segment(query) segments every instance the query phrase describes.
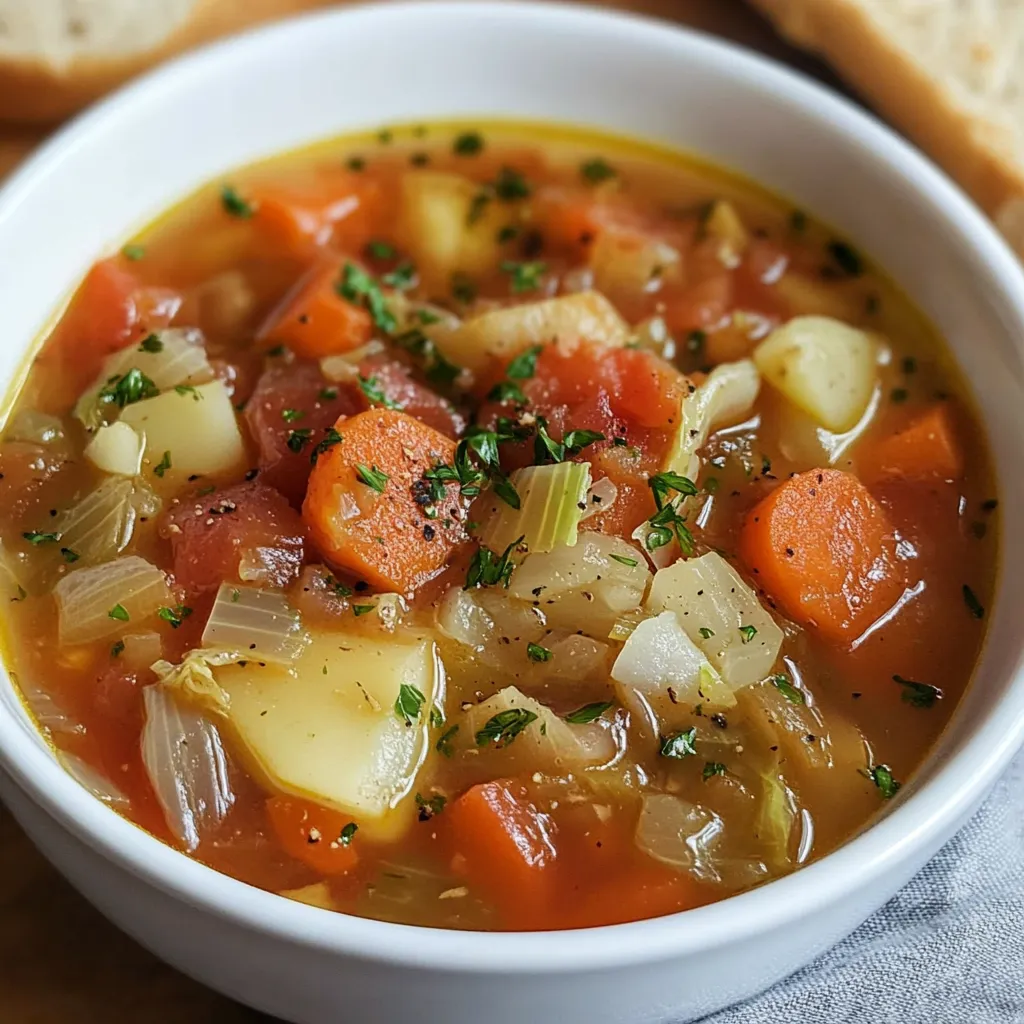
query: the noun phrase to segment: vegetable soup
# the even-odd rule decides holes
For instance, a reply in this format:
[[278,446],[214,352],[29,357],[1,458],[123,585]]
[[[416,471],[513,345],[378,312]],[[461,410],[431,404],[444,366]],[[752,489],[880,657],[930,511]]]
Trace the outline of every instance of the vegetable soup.
[[506,125],[434,125],[348,138],[250,168],[205,187],[90,271],[38,352],[7,418],[0,449],[0,528],[9,664],[29,707],[71,775],[119,813],[202,863],[290,899],[370,918],[442,927],[505,930],[586,927],[657,916],[712,902],[786,874],[834,849],[878,814],[926,756],[964,693],[982,642],[996,564],[996,500],[983,436],[962,382],[932,328],[853,246],[804,213],[744,182],[659,149],[569,129]]

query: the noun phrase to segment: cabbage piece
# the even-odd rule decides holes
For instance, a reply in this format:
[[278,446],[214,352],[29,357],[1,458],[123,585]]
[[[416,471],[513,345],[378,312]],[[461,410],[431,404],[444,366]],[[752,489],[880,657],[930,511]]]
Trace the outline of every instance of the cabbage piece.
[[212,670],[217,667],[247,661],[247,655],[241,652],[220,649],[210,650],[197,648],[188,652],[180,664],[173,664],[164,660],[155,661],[150,667],[166,689],[180,693],[183,698],[210,712],[226,714],[229,703],[229,696],[218,684]]
[[84,788],[101,801],[116,810],[124,812],[130,807],[130,800],[122,790],[105,775],[81,758],[66,751],[58,751],[56,757],[68,773]]
[[246,652],[248,657],[285,664],[289,664],[299,657],[308,639],[302,631],[298,613],[289,606],[283,595],[277,592],[222,582],[202,636],[202,646]]
[[667,611],[637,624],[612,667],[611,675],[622,703],[646,720],[656,736],[679,727],[688,720],[695,704],[704,703],[719,707],[729,707],[736,703],[731,691],[723,682],[704,654],[690,639],[673,612]]
[[144,687],[143,696],[146,719],[141,741],[142,758],[150,781],[170,831],[190,853],[224,821],[235,800],[230,778],[229,765],[217,726],[203,713],[178,699],[174,693],[159,685]]
[[725,828],[723,821],[714,811],[669,794],[651,794],[644,796],[635,835],[637,846],[653,858],[678,869],[685,870],[704,881],[717,882],[721,880],[715,861]]
[[574,346],[582,339],[611,346],[623,346],[630,338],[629,327],[608,300],[598,292],[590,291],[489,311],[464,322],[453,331],[436,330],[431,336],[444,355],[458,365],[477,371],[484,369],[493,358],[508,359],[534,345],[551,344]]
[[693,393],[685,396],[682,401],[680,423],[671,448],[665,460],[664,469],[696,480],[699,473],[699,463],[696,454],[715,430],[741,421],[750,413],[757,398],[760,386],[760,376],[754,363],[748,359],[717,366]]
[[795,796],[777,770],[761,774],[762,788],[754,834],[755,839],[760,843],[770,866],[777,870],[783,870],[792,865],[793,859],[790,853],[793,828],[798,812]]
[[642,556],[635,547],[618,538],[584,530],[573,547],[563,546],[549,552],[528,555],[512,575],[508,593],[516,599],[533,604],[543,612],[549,625],[603,639],[607,637],[616,619],[640,606],[651,575]]
[[775,330],[754,352],[753,359],[765,379],[791,402],[827,429],[840,433],[851,429],[861,418],[870,403],[877,381],[877,346],[868,334],[839,321],[819,316],[797,317]]
[[178,486],[191,475],[211,475],[239,469],[244,465],[245,451],[233,404],[223,382],[216,380],[196,387],[184,386],[128,406],[122,411],[121,420],[145,435],[147,442],[147,460],[165,483]]
[[197,384],[208,381],[214,376],[207,358],[203,333],[195,328],[168,328],[150,336],[139,344],[122,349],[108,357],[98,378],[82,395],[74,408],[73,415],[90,430],[95,430],[106,420],[115,418],[118,410],[117,404],[105,399],[109,392],[105,390],[114,378],[124,377],[130,370],[137,370],[152,382],[156,389],[162,391],[176,386]]
[[616,745],[610,729],[599,721],[575,726],[564,721],[549,708],[510,685],[469,710],[460,721],[456,748],[477,751],[471,758],[463,758],[469,771],[485,778],[509,775],[529,774],[538,771],[559,775],[608,764],[616,756]]
[[493,551],[502,551],[521,537],[529,552],[549,552],[560,546],[575,546],[577,539],[578,526],[586,506],[586,498],[590,483],[590,463],[561,462],[553,465],[531,466],[513,472],[509,478],[520,498],[520,508],[516,509],[492,492],[488,493],[486,507],[480,514],[484,521],[479,540]]
[[73,719],[50,693],[33,682],[14,677],[12,672],[12,678],[15,682],[26,706],[39,727],[51,734],[80,735],[85,733],[85,727]]
[[771,672],[781,647],[784,633],[759,601],[756,594],[724,558],[713,551],[700,557],[679,562],[661,570],[655,575],[645,607],[653,614],[672,610],[694,644],[702,650],[730,688],[735,690],[763,679]]
[[65,434],[62,420],[57,416],[31,409],[22,409],[14,416],[4,432],[4,441],[15,441],[46,445],[51,445],[64,439]]
[[122,637],[123,649],[119,655],[121,662],[127,670],[141,673],[149,671],[154,663],[161,660],[163,651],[163,641],[161,635],[154,631],[133,632]]
[[365,833],[380,840],[396,837],[413,821],[415,778],[427,754],[431,707],[443,703],[443,670],[432,641],[368,638],[352,633],[316,633],[304,653],[291,668],[252,660],[215,669],[216,682],[228,698],[227,720],[251,767],[270,789],[299,796],[349,813]]
[[163,572],[140,556],[125,556],[100,565],[72,571],[58,582],[54,590],[58,611],[58,633],[61,646],[101,639],[125,631],[127,622],[133,626],[154,618],[160,608],[174,605],[173,595]]
[[112,424],[101,426],[85,449],[84,456],[103,472],[129,477],[135,477],[140,473],[143,454],[145,446],[145,438],[126,423],[118,421]]
[[160,507],[160,500],[142,480],[121,476],[111,476],[76,504],[62,513],[54,523],[55,531],[59,534],[61,546],[75,552],[81,565],[97,563],[113,558],[127,547],[132,538],[137,522],[156,514]]

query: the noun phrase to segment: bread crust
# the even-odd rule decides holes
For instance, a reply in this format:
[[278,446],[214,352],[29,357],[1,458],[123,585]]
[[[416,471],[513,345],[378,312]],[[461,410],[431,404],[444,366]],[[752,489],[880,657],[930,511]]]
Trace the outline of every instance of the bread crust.
[[787,38],[824,56],[875,108],[941,165],[995,221],[1018,252],[1024,254],[1024,172],[997,126],[981,121],[962,109],[937,75],[910,59],[895,39],[889,38],[855,0],[749,0],[756,7],[769,16]]
[[170,32],[158,46],[121,57],[78,57],[66,67],[55,69],[44,60],[0,58],[0,119],[17,123],[51,123],[65,118],[142,71],[189,48],[222,36],[266,21],[326,5],[331,0],[197,0],[194,9],[182,25]]

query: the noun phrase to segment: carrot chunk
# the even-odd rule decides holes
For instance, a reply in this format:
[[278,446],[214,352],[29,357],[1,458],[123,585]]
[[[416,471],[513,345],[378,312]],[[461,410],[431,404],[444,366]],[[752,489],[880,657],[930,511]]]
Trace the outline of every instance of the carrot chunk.
[[815,627],[824,635],[837,640],[852,640],[894,604],[903,590],[903,575],[895,554],[895,533],[884,510],[855,476],[838,470],[822,469],[795,475],[771,493],[748,513],[740,538],[740,554],[760,585],[792,619]]
[[466,508],[455,484],[439,484],[444,496],[432,493],[422,474],[441,463],[451,465],[455,454],[455,442],[405,413],[376,407],[335,424],[342,439],[321,453],[312,471],[302,512],[311,536],[326,561],[338,568],[355,574],[375,586],[403,593],[416,589],[446,567],[454,548],[465,539],[463,523]]
[[372,333],[372,320],[368,311],[342,297],[336,287],[340,274],[340,268],[334,263],[316,265],[302,278],[271,315],[259,333],[259,340],[285,344],[301,357],[312,359],[350,351],[368,343]]
[[348,873],[356,867],[359,857],[353,844],[354,828],[350,817],[336,810],[303,800],[282,796],[268,798],[266,806],[267,815],[278,841],[286,852],[322,875],[336,875]]
[[445,809],[446,827],[450,829],[456,861],[470,885],[497,905],[508,922],[528,927],[546,909],[555,893],[554,872],[557,857],[552,824],[527,798],[523,790],[507,779],[474,786]]
[[952,481],[961,477],[964,470],[964,459],[950,408],[947,404],[937,404],[914,420],[905,428],[880,442],[868,454],[865,469],[873,479],[932,480],[939,479]]

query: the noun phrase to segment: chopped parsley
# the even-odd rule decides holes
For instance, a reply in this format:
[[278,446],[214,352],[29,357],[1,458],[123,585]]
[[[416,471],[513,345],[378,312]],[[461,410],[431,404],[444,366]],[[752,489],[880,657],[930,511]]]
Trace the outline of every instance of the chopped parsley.
[[393,270],[382,275],[381,282],[387,286],[399,290],[407,290],[415,285],[417,273],[415,265],[411,262],[405,261],[400,264]]
[[473,303],[477,296],[477,287],[467,275],[459,272],[453,274],[451,288],[452,296],[455,300],[464,305],[469,305]]
[[708,639],[713,638],[715,634],[713,630],[708,627],[700,627],[699,632],[700,636],[704,639]]
[[934,706],[935,702],[942,697],[942,691],[935,686],[906,679],[898,675],[893,675],[892,679],[903,688],[901,695],[903,701],[919,708],[929,708]]
[[366,162],[364,158],[357,155],[349,157],[346,163],[348,169],[354,172],[360,172],[364,170],[366,166]]
[[325,429],[325,434],[324,438],[320,440],[314,448],[310,456],[310,461],[312,465],[316,465],[319,457],[335,445],[341,443],[343,439],[341,434],[333,426]]
[[478,132],[472,131],[462,133],[455,138],[453,145],[453,152],[458,155],[465,156],[474,156],[480,153],[484,147],[484,141],[482,135]]
[[444,756],[449,758],[453,756],[452,741],[459,731],[459,725],[455,724],[439,737],[435,745],[435,750]]
[[397,251],[393,245],[385,241],[379,240],[370,240],[365,247],[366,254],[375,259],[382,260],[388,260],[392,259],[397,255]]
[[696,754],[695,744],[696,736],[696,726],[663,738],[659,750],[660,756],[679,759],[687,756]]
[[533,712],[523,708],[511,708],[496,714],[486,722],[484,726],[476,733],[475,740],[477,747],[484,747],[490,744],[505,747],[511,744],[520,733],[533,722],[537,720],[537,715]]
[[511,402],[520,405],[527,405],[527,399],[520,386],[513,381],[503,380],[494,385],[486,396],[488,400],[501,403]]
[[522,536],[508,545],[500,556],[485,546],[481,546],[474,555],[468,570],[464,589],[467,590],[478,587],[503,585],[507,589],[515,565],[511,560],[511,552],[524,540]]
[[221,203],[224,210],[232,216],[243,219],[250,219],[256,213],[254,205],[242,197],[238,191],[230,184],[224,184],[221,190]]
[[61,536],[59,533],[48,532],[28,531],[22,534],[23,538],[31,544],[35,546],[45,543],[58,542]]
[[368,467],[364,464],[356,463],[356,474],[360,481],[379,493],[384,493],[389,477],[387,474],[379,470],[375,465]]
[[613,702],[609,701],[589,703],[564,716],[564,720],[571,724],[588,724],[597,720],[606,712],[614,706]]
[[318,399],[322,401],[331,401],[337,398],[339,393],[337,388],[332,387],[328,387],[321,390],[318,395]]
[[360,617],[375,610],[376,605],[372,604],[361,604],[357,605],[353,605],[352,610],[355,617]]
[[827,247],[828,253],[844,274],[850,277],[859,277],[864,271],[863,260],[857,251],[847,243],[842,241],[833,241]]
[[601,157],[596,157],[582,163],[580,167],[580,173],[584,180],[592,184],[598,184],[617,176],[617,170]]
[[403,408],[401,404],[392,400],[386,396],[382,389],[378,378],[359,376],[359,383],[360,389],[371,404],[380,405],[387,409],[399,411]]
[[354,264],[347,261],[343,268],[341,278],[334,287],[340,296],[355,305],[364,307],[368,310],[375,325],[386,334],[392,334],[397,326],[397,322],[386,301],[377,283],[373,277]]
[[741,641],[744,645],[749,643],[754,639],[757,634],[757,628],[751,625],[739,626],[739,631],[741,635]]
[[177,394],[182,396],[191,395],[194,401],[200,401],[203,397],[198,391],[195,386],[189,385],[176,385],[174,389]]
[[962,586],[962,591],[965,604],[971,616],[977,619],[983,619],[986,611],[971,588],[966,584]]
[[582,430],[573,430],[566,433],[562,441],[555,441],[548,432],[546,418],[538,416],[536,420],[534,444],[534,463],[540,465],[551,462],[559,463],[576,454],[589,445],[605,439],[605,435],[596,431]]
[[805,704],[806,700],[803,692],[792,684],[788,677],[784,674],[779,674],[771,676],[771,682],[790,703],[797,704]]
[[111,647],[110,652],[111,658],[117,658],[125,649],[125,644],[123,640],[117,640]]
[[719,762],[707,762],[702,772],[702,779],[706,782],[713,777],[717,775],[724,775],[726,772],[726,766]]
[[339,835],[339,840],[343,847],[349,847],[358,829],[358,825],[354,822],[348,822],[342,829]]
[[306,416],[305,411],[288,408],[281,411],[281,415],[283,420],[290,423],[300,420]]
[[68,547],[61,547],[60,552],[63,557],[65,562],[69,564],[72,564],[78,561],[81,557],[79,553]]
[[165,475],[166,471],[172,467],[171,459],[169,451],[165,451],[160,462],[152,469],[155,475],[161,478]]
[[528,657],[530,661],[539,663],[550,661],[554,655],[552,651],[538,644],[529,641],[526,648]]
[[501,271],[511,276],[511,290],[513,294],[535,291],[540,288],[542,276],[546,272],[547,264],[542,261],[517,261],[505,260],[500,263]]
[[108,617],[114,620],[129,622],[129,614],[127,610],[122,604],[118,603],[108,612]]
[[658,508],[663,508],[673,492],[686,496],[694,496],[698,494],[698,488],[689,478],[673,472],[667,471],[652,475],[648,480],[648,485],[651,490]]
[[870,767],[866,774],[875,784],[884,799],[891,799],[901,787],[901,783],[896,781],[889,766],[884,764]]
[[532,193],[532,189],[525,176],[515,169],[506,166],[501,168],[493,185],[495,195],[502,201],[510,202],[529,198]]
[[291,429],[288,433],[286,441],[287,446],[293,453],[300,453],[312,437],[312,430],[308,428]]
[[159,390],[153,381],[137,368],[131,368],[125,374],[111,376],[97,396],[100,402],[116,405],[121,408],[158,395]]
[[407,683],[402,683],[394,705],[394,711],[399,720],[404,722],[405,726],[411,726],[418,720],[425,700],[424,694],[415,686]]
[[164,345],[158,334],[152,333],[143,339],[138,348],[138,352],[155,353],[159,353],[163,351]]
[[137,262],[144,258],[145,254],[145,247],[139,244],[126,244],[121,251],[123,256],[131,262]]
[[613,553],[610,553],[609,557],[618,562],[629,567],[634,567],[638,565],[638,561],[637,559]]
[[433,817],[441,813],[444,809],[448,799],[444,795],[437,794],[425,799],[418,791],[415,795],[415,802],[418,809],[418,817],[420,821],[428,821]]
[[544,345],[535,345],[521,352],[510,361],[506,370],[506,376],[515,380],[532,379],[535,375],[538,356],[542,353]]

